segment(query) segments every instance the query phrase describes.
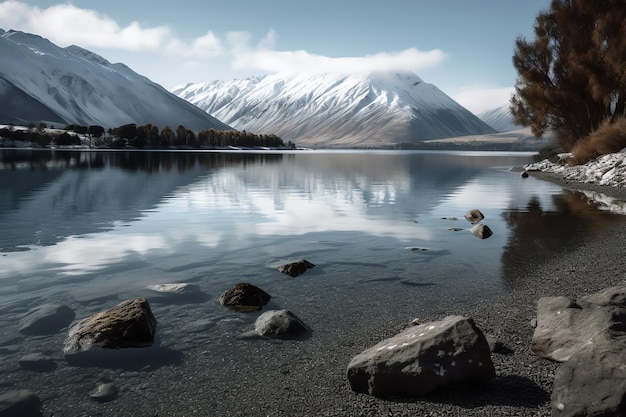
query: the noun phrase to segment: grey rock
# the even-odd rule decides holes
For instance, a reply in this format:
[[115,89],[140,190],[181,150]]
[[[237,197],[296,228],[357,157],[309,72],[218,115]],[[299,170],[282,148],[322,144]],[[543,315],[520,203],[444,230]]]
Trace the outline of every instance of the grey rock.
[[95,389],[90,393],[90,397],[93,401],[100,402],[106,402],[116,399],[119,389],[112,383],[103,383],[97,385]]
[[626,416],[626,333],[626,287],[611,287],[597,293],[574,300],[564,297],[544,297],[539,300],[537,308],[537,324],[531,344],[531,349],[540,356],[565,363],[560,366],[555,375],[552,396],[552,415],[565,417],[574,416]]
[[469,222],[473,224],[475,224],[479,222],[484,219],[484,215],[483,214],[480,210],[476,209],[474,209],[467,211],[464,215],[465,219]]
[[21,357],[18,361],[18,363],[22,369],[38,372],[46,372],[54,370],[57,366],[55,361],[51,357],[44,355],[40,353],[33,353]]
[[469,317],[449,316],[440,321],[427,323],[410,327],[397,335],[383,341],[355,356],[347,366],[347,377],[353,391],[381,397],[394,396],[423,396],[441,387],[464,381],[488,382],[495,377],[495,370],[491,359],[489,346],[483,334]]
[[260,288],[248,283],[237,283],[234,287],[228,290],[221,295],[219,300],[220,304],[236,311],[243,312],[257,311],[267,304],[271,298],[271,296]]
[[60,330],[70,325],[74,319],[75,315],[74,311],[66,305],[49,303],[51,304],[44,304],[28,311],[24,317],[19,321],[18,328],[18,332],[28,335],[47,335],[56,333]]
[[22,417],[41,416],[39,409],[41,402],[39,398],[30,390],[26,389],[20,389],[18,390],[12,390],[0,394],[0,417]]
[[493,234],[492,230],[486,225],[484,224],[477,224],[472,227],[469,230],[473,235],[481,239],[486,239],[492,236]]
[[537,324],[531,342],[531,350],[542,357],[561,362],[567,361],[573,354],[591,341],[598,334],[608,332],[614,333],[626,331],[626,287],[611,287],[600,292],[574,300],[564,297],[543,297],[539,299],[537,307]]
[[309,331],[302,321],[289,310],[271,310],[260,315],[255,322],[255,331],[258,335],[274,338],[279,338],[284,339],[297,337]]
[[292,277],[296,277],[304,273],[308,269],[314,268],[315,265],[304,259],[302,259],[295,262],[290,263],[282,265],[276,268],[278,271],[288,275]]
[[156,326],[156,320],[146,299],[142,298],[137,298],[122,302],[109,310],[95,314],[83,319],[71,327],[64,345],[64,351],[66,355],[88,350],[95,346],[113,349],[136,347],[145,347],[153,345]]
[[626,410],[626,345],[626,341],[623,336],[617,340],[604,334],[594,337],[592,342],[583,346],[571,356],[569,360],[560,366],[555,375],[552,396],[552,417],[593,416],[626,416]]

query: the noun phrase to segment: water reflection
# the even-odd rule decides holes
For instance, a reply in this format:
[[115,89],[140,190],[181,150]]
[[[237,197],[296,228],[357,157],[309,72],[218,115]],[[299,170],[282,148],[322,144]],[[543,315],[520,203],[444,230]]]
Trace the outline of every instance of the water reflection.
[[[265,153],[109,152],[0,151],[0,188],[4,197],[0,203],[0,250],[4,253],[2,277],[21,275],[20,288],[32,291],[82,275],[84,282],[102,274],[117,277],[121,271],[135,269],[155,278],[154,268],[165,271],[205,268],[213,262],[246,262],[233,254],[241,254],[260,263],[313,250],[307,242],[318,242],[315,250],[332,251],[331,246],[344,248],[345,254],[359,262],[370,261],[366,251],[375,250],[381,264],[397,262],[428,263],[437,274],[456,276],[460,270],[471,279],[493,280],[522,264],[558,249],[565,243],[612,224],[613,218],[574,194],[565,193],[556,185],[531,178],[524,181],[508,169],[529,161],[529,155],[486,153],[313,152],[276,154]],[[479,207],[495,235],[480,243],[467,232],[470,225],[463,220],[464,211]],[[425,248],[428,253],[406,255],[408,246]],[[36,274],[53,274],[45,284],[37,280]],[[119,283],[111,277],[106,283],[112,292]],[[482,259],[484,266],[474,265]]]
[[618,201],[600,193],[564,190],[562,194],[553,195],[550,204],[544,206],[537,196],[533,196],[524,209],[507,211],[501,213],[511,230],[511,234],[502,256],[504,271],[503,277],[508,287],[513,288],[523,283],[517,281],[523,278],[523,272],[543,263],[564,251],[583,244],[584,240],[597,235],[619,223],[626,221],[623,201]]

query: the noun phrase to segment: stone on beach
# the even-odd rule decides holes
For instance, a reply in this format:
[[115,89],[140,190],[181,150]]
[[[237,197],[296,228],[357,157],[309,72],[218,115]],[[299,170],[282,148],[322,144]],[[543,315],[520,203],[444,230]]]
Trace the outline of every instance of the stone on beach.
[[85,318],[70,328],[68,336],[65,341],[64,350],[65,355],[86,351],[96,346],[112,349],[136,347],[145,347],[153,345],[156,326],[156,320],[146,299],[142,298],[137,298],[122,302],[109,310],[95,314]]
[[60,304],[49,303],[39,306],[28,311],[24,317],[19,321],[18,332],[28,335],[47,335],[55,333],[71,324],[75,317],[74,311],[68,306]]
[[258,335],[274,338],[286,339],[297,337],[307,332],[308,330],[304,323],[294,314],[288,310],[271,310],[260,315],[255,322],[255,331]]
[[302,259],[295,262],[285,264],[277,267],[276,269],[280,272],[288,275],[292,277],[296,277],[304,273],[308,269],[315,267],[315,265],[304,259]]
[[347,376],[351,387],[354,391],[380,397],[395,396],[423,396],[441,387],[465,381],[489,382],[495,375],[495,370],[491,359],[489,346],[483,333],[474,323],[472,319],[460,316],[449,316],[440,321],[421,324],[410,327],[397,335],[383,341],[355,356],[347,366]]
[[472,209],[472,210],[467,211],[464,216],[467,221],[473,224],[475,224],[479,222],[484,219],[484,215],[483,214],[480,210],[476,209]]
[[249,283],[237,283],[234,287],[220,295],[219,303],[233,310],[241,312],[248,312],[261,310],[269,301],[272,297],[270,295],[261,289]]
[[531,346],[532,351],[541,357],[565,363],[560,366],[555,375],[552,396],[552,416],[582,416],[586,415],[603,416],[626,415],[626,343],[626,287],[611,287],[596,293],[574,300],[564,297],[544,297],[539,300],[537,308],[537,326],[533,335]]

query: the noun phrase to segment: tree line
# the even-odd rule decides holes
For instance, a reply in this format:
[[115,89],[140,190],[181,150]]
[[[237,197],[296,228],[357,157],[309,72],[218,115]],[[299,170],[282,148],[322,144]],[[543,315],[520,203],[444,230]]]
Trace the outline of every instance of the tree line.
[[622,0],[552,0],[550,8],[538,14],[534,27],[534,39],[517,38],[515,45],[513,63],[518,73],[515,91],[511,99],[511,111],[518,123],[531,127],[534,134],[539,137],[549,131],[554,133],[562,150],[573,152],[575,162],[583,163],[600,155],[619,151],[626,146],[626,2]]
[[52,145],[65,146],[82,145],[86,144],[91,147],[153,149],[180,148],[190,149],[236,147],[295,148],[295,144],[290,141],[286,143],[279,137],[273,134],[255,134],[244,131],[207,129],[197,133],[179,124],[174,130],[167,125],[159,130],[158,126],[150,124],[138,126],[132,123],[106,130],[101,126],[84,126],[73,124],[66,126],[61,133],[54,133],[43,124],[36,127],[32,125],[26,130],[9,127],[0,129],[0,136],[7,139],[29,142],[35,146],[44,147]]

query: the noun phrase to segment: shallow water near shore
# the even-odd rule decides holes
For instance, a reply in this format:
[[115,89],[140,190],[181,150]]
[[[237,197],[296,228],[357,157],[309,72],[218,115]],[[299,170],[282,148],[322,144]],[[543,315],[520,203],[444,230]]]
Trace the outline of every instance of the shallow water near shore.
[[[30,388],[43,399],[43,415],[224,415],[223,402],[242,391],[289,387],[289,379],[326,369],[337,384],[349,358],[363,350],[362,341],[382,338],[375,330],[407,322],[413,317],[447,314],[450,304],[465,305],[516,290],[519,270],[530,262],[538,262],[569,245],[575,245],[625,219],[583,194],[566,191],[552,183],[522,176],[510,169],[532,161],[530,153],[346,151],[250,152],[142,152],[1,150],[0,155],[0,283],[3,289],[0,295],[0,386],[4,389]],[[45,303],[63,303],[75,310],[77,319],[108,309],[123,300],[140,296],[148,298],[158,322],[158,348],[132,360],[83,366],[70,365],[63,359],[62,346],[67,330],[44,336],[22,336],[17,330],[18,321],[28,310]],[[258,313],[236,313],[218,304],[219,295],[239,282],[252,282],[273,296],[267,309],[289,308],[311,328],[311,337],[301,341],[242,340],[237,336],[252,329]],[[20,369],[19,358],[35,351],[54,357],[58,367],[46,373]],[[122,388],[116,400],[102,405],[91,401],[87,392],[100,380],[112,381]],[[148,285],[183,282],[193,284],[200,290],[192,297],[183,298],[154,293]],[[463,218],[466,210],[479,208],[494,236],[481,240],[469,232],[472,225]],[[292,279],[274,269],[283,262],[303,258],[317,266]],[[257,410],[274,415],[294,398],[283,392],[282,397],[253,401]],[[228,407],[233,415],[245,415],[249,405]],[[328,349],[323,361],[319,356],[325,345]],[[132,413],[139,403],[142,413]],[[350,391],[347,385],[332,388]]]

